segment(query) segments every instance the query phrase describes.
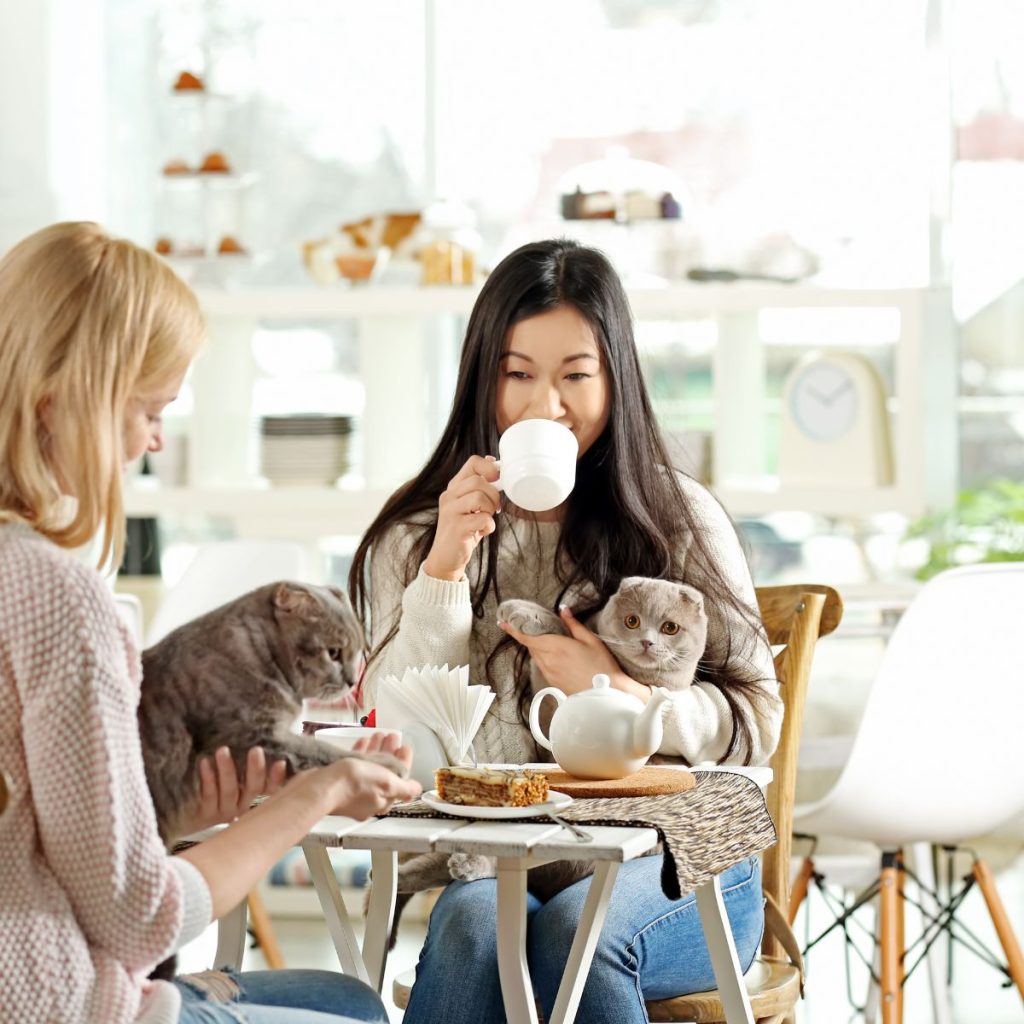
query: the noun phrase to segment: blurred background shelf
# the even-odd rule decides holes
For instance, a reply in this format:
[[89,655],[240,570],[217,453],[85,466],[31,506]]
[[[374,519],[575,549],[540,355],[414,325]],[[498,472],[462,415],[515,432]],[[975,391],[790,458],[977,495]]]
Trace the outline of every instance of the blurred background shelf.
[[[333,287],[241,287],[226,289],[199,287],[195,290],[208,317],[291,318],[433,315],[445,314],[468,316],[480,289],[475,286],[397,286],[356,284]],[[834,287],[809,284],[792,285],[740,282],[705,284],[674,283],[659,287],[630,287],[627,292],[635,318],[756,311],[767,308],[819,308],[828,307],[897,308],[916,301],[923,289],[908,287]]]
[[[338,488],[305,486],[217,488],[132,486],[125,491],[126,514],[133,517],[145,517],[202,515],[227,519],[238,522],[286,520],[285,534],[314,530],[342,534],[362,534],[391,492],[382,490],[346,490]],[[834,489],[782,488],[768,484],[761,488],[718,487],[714,492],[733,516],[757,515],[796,508],[822,516],[868,516],[909,504],[912,499],[895,488],[859,489],[845,492]]]
[[218,488],[212,487],[155,487],[136,484],[125,489],[126,514],[135,517],[145,517],[201,515],[228,519],[240,523],[253,522],[283,523],[284,534],[311,531],[341,534],[359,534],[364,530],[388,496],[388,492],[307,486]]
[[[952,502],[955,486],[955,332],[949,288],[860,288],[737,282],[628,288],[628,295],[657,411],[670,438],[702,437],[706,465],[681,463],[709,483],[734,517],[791,511],[836,518],[864,518],[888,512],[912,516]],[[198,288],[198,296],[209,319],[211,340],[194,370],[193,451],[187,490],[166,496],[133,497],[132,513],[159,515],[202,511],[235,519],[280,517],[307,533],[332,516],[359,534],[387,495],[421,468],[447,418],[466,321],[479,291],[477,287],[394,287],[370,284],[338,287]],[[253,491],[253,337],[257,334],[286,360],[295,335],[274,327],[326,330],[341,322],[354,343],[354,374],[364,395],[352,452],[367,489],[363,495],[331,489]],[[846,346],[868,353],[885,372],[895,474],[891,485],[861,488],[786,486],[774,475],[775,439],[782,410],[778,386],[787,369],[810,350]],[[218,489],[226,483],[242,491]]]

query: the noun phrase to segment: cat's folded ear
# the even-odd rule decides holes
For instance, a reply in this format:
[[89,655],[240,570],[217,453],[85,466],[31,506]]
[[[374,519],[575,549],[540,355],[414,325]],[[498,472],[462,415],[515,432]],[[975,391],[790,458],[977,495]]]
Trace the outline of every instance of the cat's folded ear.
[[704,597],[702,593],[694,587],[680,583],[678,586],[679,595],[683,601],[694,605],[699,608],[703,608],[704,601]]
[[298,584],[294,584],[287,582],[282,582],[277,584],[273,594],[273,602],[276,607],[288,613],[299,615],[307,614],[318,609],[318,603],[316,597],[307,589]]
[[630,577],[624,577],[620,582],[618,590],[621,593],[639,588],[649,582],[649,578],[640,576],[632,576]]

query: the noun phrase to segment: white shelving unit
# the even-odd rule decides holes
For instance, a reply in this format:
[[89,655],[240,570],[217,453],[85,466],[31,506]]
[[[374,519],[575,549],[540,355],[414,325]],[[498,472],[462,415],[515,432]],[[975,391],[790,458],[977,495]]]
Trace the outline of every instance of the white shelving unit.
[[[195,367],[190,482],[185,488],[130,488],[127,499],[128,515],[205,514],[233,519],[242,535],[289,535],[360,534],[390,492],[419,469],[434,442],[429,381],[454,380],[458,340],[477,294],[475,287],[355,287],[334,289],[292,288],[197,290],[210,324],[211,341]],[[949,290],[940,288],[838,288],[737,283],[630,289],[629,297],[636,320],[706,318],[717,323],[717,340],[712,357],[714,392],[714,489],[730,513],[738,516],[794,509],[839,517],[861,517],[894,510],[911,516],[952,501],[956,484],[956,339]],[[759,333],[759,314],[766,309],[891,309],[898,315],[899,333],[894,345],[893,393],[888,398],[896,473],[893,485],[874,489],[786,488],[765,475],[765,347]],[[262,320],[353,320],[359,324],[360,372],[367,394],[361,427],[365,489],[258,487],[248,475],[248,446],[253,442],[251,335]],[[443,325],[448,341],[437,344],[437,325]]]

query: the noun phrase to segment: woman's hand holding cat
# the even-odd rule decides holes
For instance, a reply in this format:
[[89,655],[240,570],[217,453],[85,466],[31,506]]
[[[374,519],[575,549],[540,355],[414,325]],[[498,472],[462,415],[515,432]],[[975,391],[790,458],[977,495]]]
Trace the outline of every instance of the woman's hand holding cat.
[[[316,771],[334,774],[343,788],[333,797],[336,802],[334,812],[361,819],[386,812],[396,802],[415,799],[421,792],[421,786],[413,780],[401,777],[381,764],[359,758],[344,758],[331,765]],[[412,760],[412,747],[400,745],[395,734],[378,734],[357,742],[353,748],[356,752],[369,754],[378,753],[389,754],[410,768]]]
[[424,570],[431,578],[458,582],[463,578],[467,564],[481,539],[495,531],[494,516],[500,508],[500,496],[493,484],[500,474],[492,457],[471,456],[441,495],[438,504],[438,520],[433,544],[424,563]]
[[200,797],[195,819],[188,831],[198,831],[220,823],[230,822],[249,809],[256,797],[273,793],[283,786],[287,777],[287,763],[279,760],[268,766],[262,747],[253,747],[248,751],[244,784],[239,783],[233,758],[228,747],[220,747],[213,756],[199,759]]
[[[215,919],[233,908],[290,846],[300,841],[325,814],[337,813],[361,819],[387,811],[396,801],[416,798],[422,789],[417,782],[402,778],[383,764],[360,757],[344,757],[328,765],[298,772],[279,792],[242,816],[230,827],[179,854],[198,868],[208,883]],[[394,735],[375,736],[360,746],[359,754],[387,756],[393,761],[411,765],[412,749],[399,746]]]
[[561,618],[570,635],[547,634],[535,636],[520,632],[507,623],[499,624],[503,631],[528,649],[531,658],[548,683],[568,694],[591,688],[593,675],[600,673],[608,674],[617,686],[616,677],[624,675],[608,649],[598,636],[575,618],[567,607],[562,607]]

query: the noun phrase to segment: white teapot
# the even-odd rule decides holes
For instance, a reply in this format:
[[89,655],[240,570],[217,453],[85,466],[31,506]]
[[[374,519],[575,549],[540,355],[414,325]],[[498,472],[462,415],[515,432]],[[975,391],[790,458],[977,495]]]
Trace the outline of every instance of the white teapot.
[[[534,695],[530,710],[530,730],[539,745],[552,752],[559,766],[569,774],[580,778],[597,779],[621,778],[638,771],[661,744],[663,732],[661,716],[663,706],[669,699],[663,688],[654,688],[649,702],[645,705],[636,697],[611,687],[610,677],[604,673],[593,676],[592,688],[567,697],[563,691],[548,686]],[[540,703],[550,694],[558,703],[550,723],[550,739],[543,734],[539,721]]]

